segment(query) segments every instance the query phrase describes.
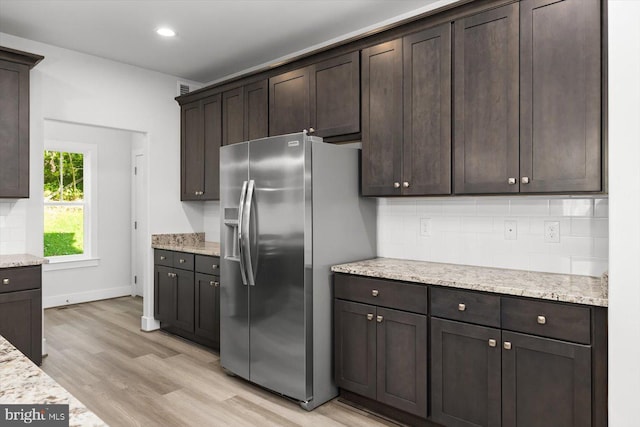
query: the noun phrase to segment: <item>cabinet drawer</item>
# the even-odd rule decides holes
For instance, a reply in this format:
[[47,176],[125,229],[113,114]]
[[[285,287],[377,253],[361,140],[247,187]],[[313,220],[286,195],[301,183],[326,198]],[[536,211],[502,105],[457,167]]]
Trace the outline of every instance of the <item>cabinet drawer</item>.
[[173,264],[174,268],[194,271],[194,254],[181,252],[174,252]]
[[173,262],[174,254],[172,251],[156,249],[154,252],[154,264],[161,265],[169,267],[173,267]]
[[500,296],[461,290],[457,290],[435,287],[431,287],[430,302],[430,315],[444,318],[482,325],[496,327],[500,327]]
[[550,302],[536,301],[503,297],[501,301],[502,313],[502,328],[542,336],[586,344],[590,344],[590,309],[586,307],[576,306]]
[[20,267],[0,269],[0,293],[3,293],[16,291],[34,289],[41,289],[41,279],[42,275],[40,266],[35,266],[33,267]]
[[195,268],[196,272],[200,273],[218,275],[220,274],[219,267],[220,269],[220,261],[218,257],[207,256],[201,255],[195,255]]
[[427,314],[427,286],[423,285],[416,285],[370,278],[359,276],[336,274],[334,277],[334,294],[336,298],[354,301],[413,312]]

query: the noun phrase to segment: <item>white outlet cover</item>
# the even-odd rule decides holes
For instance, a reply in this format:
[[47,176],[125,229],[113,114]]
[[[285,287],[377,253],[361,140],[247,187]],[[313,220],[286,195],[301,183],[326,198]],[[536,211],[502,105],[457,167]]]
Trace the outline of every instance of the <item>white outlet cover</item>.
[[559,221],[544,221],[544,239],[545,243],[560,243],[560,225]]
[[428,237],[431,236],[431,218],[421,218],[420,221],[420,235],[424,237]]
[[505,240],[517,240],[517,221],[513,220],[505,220],[504,225],[504,236]]

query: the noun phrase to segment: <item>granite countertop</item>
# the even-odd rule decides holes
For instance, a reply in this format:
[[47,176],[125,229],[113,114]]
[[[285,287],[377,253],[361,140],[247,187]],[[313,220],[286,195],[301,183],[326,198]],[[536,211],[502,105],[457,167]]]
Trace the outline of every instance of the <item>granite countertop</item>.
[[204,240],[204,233],[188,233],[184,234],[162,234],[152,235],[152,248],[191,253],[212,256],[220,256],[220,244],[217,242],[209,242]]
[[0,255],[0,268],[8,268],[17,267],[32,266],[41,265],[49,262],[48,259],[39,257],[33,255],[27,254],[13,254],[9,255]]
[[331,270],[335,272],[427,284],[535,298],[604,307],[608,307],[608,281],[598,277],[536,272],[428,262],[385,258],[377,258],[363,261],[332,266]]
[[0,404],[69,404],[69,426],[97,427],[102,426],[108,425],[89,410],[79,401],[26,357],[4,338],[0,334]]

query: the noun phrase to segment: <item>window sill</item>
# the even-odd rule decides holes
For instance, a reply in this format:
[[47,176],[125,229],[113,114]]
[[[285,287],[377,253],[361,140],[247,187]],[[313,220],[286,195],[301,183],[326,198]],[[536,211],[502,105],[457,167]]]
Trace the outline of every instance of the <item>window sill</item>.
[[89,258],[69,260],[57,260],[54,258],[49,258],[49,263],[43,265],[43,271],[53,271],[70,269],[91,267],[95,267],[99,265],[99,258]]

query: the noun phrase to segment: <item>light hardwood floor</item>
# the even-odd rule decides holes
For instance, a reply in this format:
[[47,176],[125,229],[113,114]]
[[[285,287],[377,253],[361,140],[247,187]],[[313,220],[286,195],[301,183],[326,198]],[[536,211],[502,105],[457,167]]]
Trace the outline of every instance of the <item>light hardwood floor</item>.
[[161,331],[143,332],[139,329],[142,306],[142,298],[126,297],[45,310],[45,334],[49,356],[43,360],[42,369],[57,381],[112,427],[127,426],[235,426],[396,426],[390,422],[342,403],[335,399],[311,412],[304,411],[295,403],[264,390],[238,378],[228,376],[221,369],[217,353]]

